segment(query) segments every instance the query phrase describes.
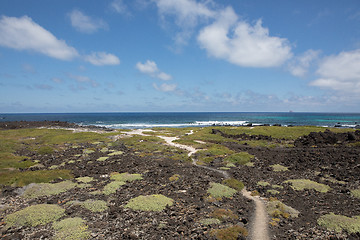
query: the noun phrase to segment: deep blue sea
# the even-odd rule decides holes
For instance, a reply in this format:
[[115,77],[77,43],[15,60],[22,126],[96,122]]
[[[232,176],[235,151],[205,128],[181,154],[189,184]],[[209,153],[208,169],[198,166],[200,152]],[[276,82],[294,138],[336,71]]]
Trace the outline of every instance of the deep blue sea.
[[64,121],[71,122],[83,125],[94,125],[112,128],[141,128],[164,127],[177,127],[200,126],[223,125],[246,125],[250,123],[254,125],[271,124],[269,125],[279,124],[285,126],[294,125],[292,126],[302,125],[325,126],[330,127],[337,125],[344,127],[354,127],[360,124],[360,113],[311,113],[283,112],[279,113],[271,112],[196,112],[180,112],[162,113],[144,112],[142,113],[52,113],[0,114],[0,121],[41,121],[45,120],[52,121]]

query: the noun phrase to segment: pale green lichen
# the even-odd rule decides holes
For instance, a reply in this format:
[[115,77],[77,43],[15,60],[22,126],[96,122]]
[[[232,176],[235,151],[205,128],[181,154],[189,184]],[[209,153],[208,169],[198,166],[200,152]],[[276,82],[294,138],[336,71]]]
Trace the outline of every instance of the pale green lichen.
[[116,151],[114,152],[113,152],[107,155],[110,156],[121,155],[125,153],[122,151]]
[[82,240],[89,239],[92,233],[88,230],[88,226],[86,225],[84,220],[78,217],[74,217],[76,218],[68,218],[61,220],[63,221],[53,223],[53,228],[56,230],[54,238],[56,240]]
[[108,195],[116,192],[121,186],[127,184],[124,182],[118,181],[114,181],[112,182],[111,182],[105,186],[103,190],[103,194]]
[[349,233],[360,233],[360,216],[356,216],[351,218],[346,216],[340,215],[335,215],[334,213],[330,213],[320,217],[317,221],[317,223],[321,226],[326,228],[326,229],[334,231],[339,232],[345,231]]
[[44,225],[48,223],[53,222],[60,218],[64,215],[65,209],[64,209],[57,205],[51,204],[37,204],[39,205],[34,205],[6,216],[5,221],[8,227],[17,226],[15,227],[28,226],[32,226],[32,227],[40,225]]
[[213,225],[220,224],[221,222],[219,219],[215,218],[204,218],[206,219],[201,219],[199,222],[203,225]]
[[101,157],[96,160],[98,161],[105,161],[110,157]]
[[210,187],[207,191],[212,197],[217,198],[227,197],[231,197],[238,191],[234,189],[224,185],[217,183],[210,183]]
[[110,174],[110,179],[112,180],[124,182],[130,182],[143,179],[141,174],[132,174],[126,173],[128,172],[122,173],[115,172]]
[[92,212],[102,212],[108,209],[108,206],[106,202],[102,200],[94,200],[90,199],[83,202],[79,201],[71,201],[65,204],[68,205],[74,205],[84,207],[84,208],[89,210]]
[[277,164],[269,166],[272,167],[273,171],[277,172],[282,171],[288,171],[288,167],[283,166],[279,164]]
[[94,150],[90,149],[84,149],[83,152],[85,154],[90,154],[96,152]]
[[130,200],[125,206],[125,208],[129,208],[134,210],[149,211],[161,211],[167,207],[165,206],[172,206],[174,201],[172,201],[174,200],[163,195],[148,195],[146,196],[139,196]]
[[64,192],[77,186],[77,184],[72,182],[73,181],[62,181],[64,182],[54,183],[55,184],[47,183],[42,183],[36,184],[34,183],[27,186],[23,194],[24,197],[29,198],[34,198],[43,196],[47,196],[54,195]]
[[79,182],[86,183],[88,183],[94,181],[94,179],[95,178],[91,177],[85,176],[87,177],[79,177],[75,179]]
[[270,185],[270,183],[265,181],[261,181],[257,182],[257,185],[260,186],[265,187]]
[[308,179],[292,179],[294,180],[288,180],[283,182],[286,183],[290,183],[292,188],[297,191],[301,191],[305,189],[313,189],[319,192],[324,193],[328,192],[331,188],[329,186],[312,181]]
[[360,199],[360,188],[352,190],[351,191],[351,195],[356,198]]
[[280,192],[276,190],[272,189],[268,190],[267,191],[267,192],[273,195],[279,194]]

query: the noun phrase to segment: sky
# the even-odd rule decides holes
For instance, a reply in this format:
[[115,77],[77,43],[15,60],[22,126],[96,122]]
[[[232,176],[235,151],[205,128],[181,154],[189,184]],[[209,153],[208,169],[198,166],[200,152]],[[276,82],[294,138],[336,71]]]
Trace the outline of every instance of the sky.
[[0,0],[0,113],[108,112],[286,112],[290,111],[305,112],[360,112],[360,0],[293,0],[106,0]]

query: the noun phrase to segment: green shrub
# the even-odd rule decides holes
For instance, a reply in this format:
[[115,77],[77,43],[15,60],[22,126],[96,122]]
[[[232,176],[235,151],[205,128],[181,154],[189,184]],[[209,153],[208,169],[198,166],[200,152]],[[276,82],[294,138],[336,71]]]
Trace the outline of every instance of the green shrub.
[[54,183],[55,184],[46,183],[32,184],[28,186],[24,192],[23,196],[27,198],[38,198],[36,197],[55,195],[66,191],[75,187],[76,187],[77,184],[70,181],[62,181],[64,182]]
[[334,213],[330,213],[320,217],[317,221],[317,222],[320,226],[324,227],[329,230],[339,232],[343,231],[343,230],[349,233],[360,233],[360,216],[356,216],[351,218],[346,216],[340,215],[335,215]]
[[246,152],[239,152],[241,153],[236,153],[229,156],[224,159],[225,162],[238,163],[236,164],[244,165],[250,162],[254,157],[254,156]]
[[74,217],[76,218],[68,218],[64,219],[59,222],[57,222],[53,223],[53,228],[56,230],[54,238],[56,240],[84,240],[90,238],[92,232],[88,231],[88,226],[86,225],[84,220],[78,217]]
[[110,157],[101,157],[96,160],[98,161],[105,161]]
[[244,186],[243,182],[240,181],[234,178],[228,178],[230,179],[226,179],[221,182],[231,188],[238,190],[236,191],[241,191],[244,187]]
[[292,180],[288,180],[283,182],[285,183],[289,183],[293,185],[291,186],[294,190],[301,191],[305,189],[313,189],[319,192],[324,193],[328,192],[331,188],[329,186],[312,181],[308,179],[294,179]]
[[33,226],[44,225],[48,223],[53,222],[60,218],[64,215],[65,210],[58,205],[50,204],[37,204],[39,205],[34,205],[6,216],[5,221],[9,227],[16,226],[16,227],[27,226]]
[[162,211],[167,206],[172,206],[174,201],[172,201],[174,200],[163,195],[148,195],[146,196],[139,196],[130,200],[125,206],[125,208],[129,208],[134,210],[149,211]]
[[210,187],[207,191],[212,197],[217,198],[227,197],[231,197],[238,191],[234,189],[224,185],[217,183],[210,183]]
[[240,236],[246,237],[248,234],[247,230],[243,227],[237,225],[226,228],[220,229],[219,229],[211,231],[211,234],[216,236],[217,239],[222,240],[235,240],[239,239],[239,235]]
[[215,209],[210,215],[210,217],[215,218],[221,221],[227,220],[229,219],[233,220],[238,219],[238,216],[231,211],[232,210],[226,209]]

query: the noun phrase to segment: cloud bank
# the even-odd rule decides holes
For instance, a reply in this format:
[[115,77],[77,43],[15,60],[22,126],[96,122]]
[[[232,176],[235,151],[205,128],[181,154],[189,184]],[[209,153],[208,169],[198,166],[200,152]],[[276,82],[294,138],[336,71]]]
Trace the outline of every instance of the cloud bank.
[[318,68],[316,72],[320,77],[314,81],[309,84],[315,86],[322,88],[334,90],[342,92],[353,93],[360,93],[360,49],[357,50],[342,52],[337,55],[329,56],[324,58],[320,63]]

